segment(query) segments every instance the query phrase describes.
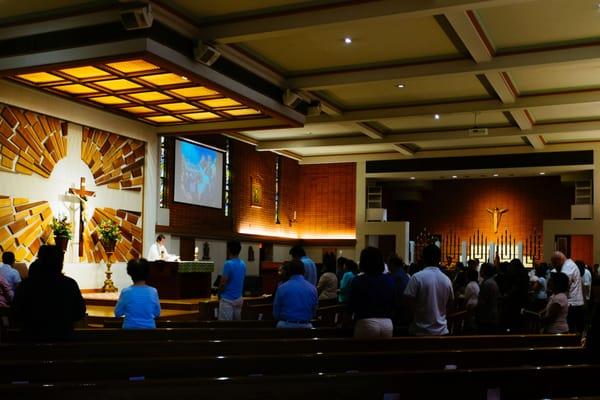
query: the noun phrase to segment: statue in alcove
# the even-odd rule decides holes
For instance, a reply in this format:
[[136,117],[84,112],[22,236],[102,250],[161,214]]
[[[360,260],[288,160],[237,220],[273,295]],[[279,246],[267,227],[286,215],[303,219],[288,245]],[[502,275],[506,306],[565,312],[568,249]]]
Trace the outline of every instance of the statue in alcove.
[[251,246],[249,246],[248,249],[248,260],[249,262],[253,262],[255,260],[255,256],[253,247]]
[[204,242],[203,247],[203,253],[202,260],[210,260],[210,249],[209,244],[208,242]]

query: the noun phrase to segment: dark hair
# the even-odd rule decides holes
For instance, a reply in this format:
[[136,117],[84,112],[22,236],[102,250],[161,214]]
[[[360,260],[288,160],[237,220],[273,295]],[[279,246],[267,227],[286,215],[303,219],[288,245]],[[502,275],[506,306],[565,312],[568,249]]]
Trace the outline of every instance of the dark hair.
[[42,276],[45,277],[60,275],[62,271],[64,259],[64,253],[58,246],[52,245],[42,245],[38,251],[38,256],[36,267],[34,267],[34,278]]
[[546,278],[548,269],[549,269],[548,264],[544,262],[544,263],[539,264],[535,270],[535,274],[536,276]]
[[147,260],[143,258],[137,259],[132,259],[128,261],[127,266],[127,271],[128,275],[132,278],[133,282],[144,281],[148,279],[149,273],[149,264]]
[[357,263],[353,260],[349,259],[345,259],[345,264],[344,262],[345,270],[348,271],[352,272],[355,274],[357,273],[359,268],[358,267]]
[[395,254],[391,254],[388,258],[387,264],[391,273],[393,273],[398,271],[404,267],[404,263],[402,259]]
[[290,249],[289,254],[294,258],[300,258],[305,256],[306,254],[304,250],[300,245],[295,245],[297,246],[294,246]]
[[478,281],[479,275],[478,271],[477,270],[473,268],[474,269],[468,269],[467,274],[467,278],[468,282],[474,281]]
[[439,247],[434,244],[430,244],[424,248],[422,254],[422,258],[426,266],[438,266],[441,260],[441,251]]
[[15,261],[15,256],[13,252],[7,251],[2,253],[2,262],[5,264],[9,265],[13,265]]
[[346,263],[347,259],[344,257],[339,257],[337,260],[337,266],[339,266],[343,267]]
[[157,243],[158,242],[162,240],[166,238],[165,237],[163,234],[159,234],[156,239]]
[[490,278],[494,276],[495,274],[495,268],[493,264],[489,263],[486,262],[481,265],[480,269],[480,273],[483,278]]
[[580,277],[583,278],[585,271],[585,264],[583,261],[579,260],[578,260],[574,262],[578,268],[580,273]]
[[241,248],[241,244],[239,240],[232,240],[227,242],[227,250],[230,254],[234,256],[238,256],[240,254]]
[[463,263],[459,261],[459,262],[456,263],[455,266],[456,271],[460,271],[464,269],[465,269],[465,267]]
[[360,263],[359,261],[360,270],[369,275],[375,275],[383,273],[385,269],[383,257],[381,251],[377,248],[369,246],[362,250],[360,257]]
[[551,273],[550,280],[552,281],[553,293],[566,293],[569,288],[569,279],[566,274],[559,272]]
[[336,269],[336,258],[334,253],[328,253],[330,252],[323,254],[323,260],[322,269],[323,273],[326,272],[330,272],[335,273]]
[[298,275],[303,275],[304,273],[304,264],[302,261],[298,260],[293,260],[289,262],[289,276]]
[[479,263],[480,262],[476,259],[469,259],[467,263],[468,268],[476,268]]

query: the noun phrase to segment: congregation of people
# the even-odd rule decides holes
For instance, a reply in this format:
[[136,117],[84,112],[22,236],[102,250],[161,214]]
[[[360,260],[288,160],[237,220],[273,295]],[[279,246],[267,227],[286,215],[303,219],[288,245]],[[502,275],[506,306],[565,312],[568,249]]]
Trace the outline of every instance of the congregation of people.
[[[450,333],[449,319],[460,314],[461,333],[474,334],[528,333],[534,331],[548,333],[584,332],[591,319],[592,305],[597,298],[591,294],[594,277],[599,281],[597,265],[591,269],[582,262],[571,260],[559,251],[553,254],[549,263],[536,264],[529,272],[520,260],[480,264],[478,260],[469,260],[466,266],[459,262],[449,268],[441,264],[441,252],[438,246],[432,244],[423,248],[419,263],[407,265],[396,254],[385,259],[379,248],[367,247],[360,252],[359,262],[329,253],[325,254],[320,269],[300,245],[289,250],[290,260],[283,263],[279,271],[279,283],[273,295],[272,313],[278,328],[297,329],[313,327],[319,302],[327,301],[345,305],[347,316],[353,320],[355,338],[384,338],[403,335],[446,335]],[[86,307],[77,283],[62,273],[64,254],[57,246],[44,245],[29,269],[29,276],[22,281],[17,271],[12,267],[15,261],[12,252],[3,252],[0,270],[0,307],[11,307],[16,320],[21,322],[25,336],[33,340],[66,340],[72,334],[75,324],[85,316]],[[154,329],[161,311],[158,290],[146,284],[149,273],[149,262],[144,258],[130,260],[126,267],[133,284],[122,290],[114,310],[115,317],[123,319],[122,329]],[[240,259],[241,242],[234,240],[227,243],[227,260],[222,267],[217,292],[219,300],[218,320],[241,320],[244,298],[245,262]]]

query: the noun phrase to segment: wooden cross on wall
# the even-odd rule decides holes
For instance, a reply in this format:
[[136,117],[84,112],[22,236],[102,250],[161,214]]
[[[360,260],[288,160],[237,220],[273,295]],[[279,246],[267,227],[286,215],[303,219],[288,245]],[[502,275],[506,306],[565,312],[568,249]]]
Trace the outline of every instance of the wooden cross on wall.
[[84,232],[86,221],[86,215],[87,203],[88,197],[94,196],[95,192],[87,191],[85,185],[85,177],[81,177],[80,182],[80,188],[69,188],[69,193],[73,194],[79,198],[80,204],[80,217],[79,240],[79,257],[83,257],[83,240]]

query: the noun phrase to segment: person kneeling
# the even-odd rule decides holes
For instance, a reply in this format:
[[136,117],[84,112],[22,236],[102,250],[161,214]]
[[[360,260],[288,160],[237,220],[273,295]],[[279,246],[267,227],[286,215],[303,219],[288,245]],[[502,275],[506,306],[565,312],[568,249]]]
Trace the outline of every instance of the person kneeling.
[[115,308],[115,316],[119,318],[124,316],[123,329],[152,329],[156,328],[155,318],[160,317],[160,304],[157,289],[145,284],[149,274],[149,265],[146,259],[140,259],[132,259],[127,264],[127,272],[133,280],[134,284],[122,290],[119,299]]
[[304,264],[299,260],[292,260],[289,265],[289,279],[278,288],[276,292],[273,307],[273,312],[274,318],[278,321],[277,328],[312,328],[311,320],[315,315],[318,300],[316,287],[304,278]]

